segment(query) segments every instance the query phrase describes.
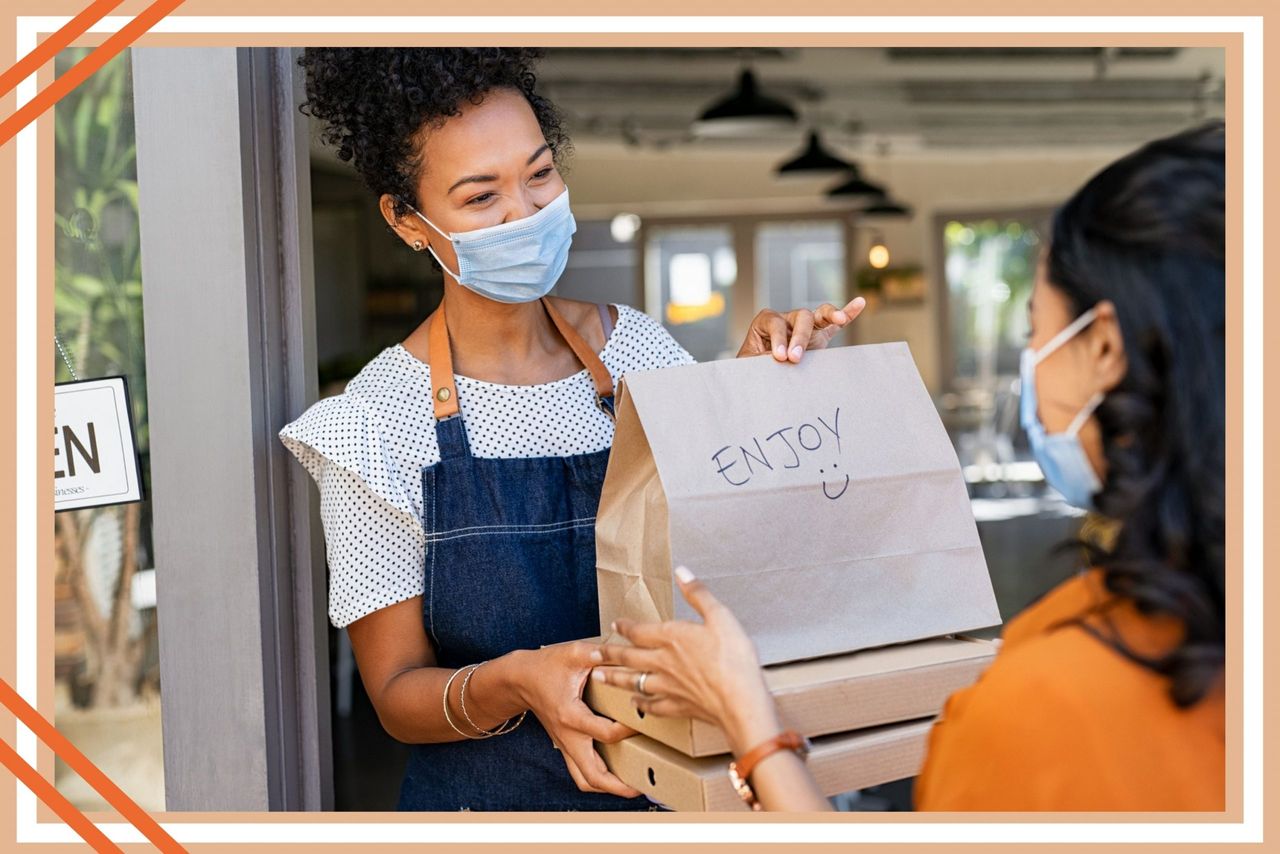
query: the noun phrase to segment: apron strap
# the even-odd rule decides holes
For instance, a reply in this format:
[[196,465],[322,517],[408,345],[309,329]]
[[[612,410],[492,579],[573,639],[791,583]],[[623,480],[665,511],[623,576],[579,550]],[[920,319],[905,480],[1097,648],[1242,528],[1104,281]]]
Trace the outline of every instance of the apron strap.
[[543,298],[541,302],[552,321],[581,364],[589,370],[595,386],[597,397],[600,401],[611,400],[614,393],[613,380],[608,370],[598,356],[572,326],[563,317],[547,299]]
[[[437,421],[442,421],[459,413],[458,403],[444,306],[442,302],[429,321],[428,362],[430,369],[434,415]],[[550,319],[583,366],[589,371],[595,387],[599,405],[611,415],[614,386],[610,373],[601,360],[580,335],[545,298],[541,302]]]
[[442,421],[459,413],[450,346],[443,301],[432,316],[429,324],[428,361],[432,386],[432,399],[436,421]]

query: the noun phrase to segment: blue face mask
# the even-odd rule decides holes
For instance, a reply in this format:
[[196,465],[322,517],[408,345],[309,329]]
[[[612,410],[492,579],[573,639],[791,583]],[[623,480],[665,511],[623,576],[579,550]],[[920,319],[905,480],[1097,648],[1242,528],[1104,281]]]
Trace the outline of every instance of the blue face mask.
[[1073,420],[1064,433],[1047,434],[1038,414],[1035,378],[1036,366],[1091,323],[1096,315],[1096,309],[1091,308],[1066,327],[1039,350],[1024,349],[1021,356],[1020,371],[1020,408],[1021,422],[1028,436],[1032,452],[1048,483],[1063,495],[1067,502],[1083,509],[1093,509],[1093,497],[1103,487],[1078,438],[1079,431],[1104,398],[1101,393],[1095,394]]
[[450,270],[432,250],[428,248],[444,270],[461,284],[484,297],[503,303],[523,303],[540,299],[550,291],[565,268],[572,237],[576,230],[576,223],[570,210],[567,187],[555,200],[529,217],[475,230],[446,234],[418,211],[414,211],[421,219],[452,243],[458,261],[459,271]]

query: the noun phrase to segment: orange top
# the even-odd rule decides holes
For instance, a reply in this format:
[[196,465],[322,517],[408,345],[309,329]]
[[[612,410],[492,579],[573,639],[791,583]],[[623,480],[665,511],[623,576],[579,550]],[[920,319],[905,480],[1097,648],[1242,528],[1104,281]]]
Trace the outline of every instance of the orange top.
[[930,734],[925,762],[914,788],[917,810],[1050,811],[1220,811],[1225,809],[1224,693],[1221,679],[1196,705],[1181,711],[1169,697],[1169,680],[1128,659],[1078,626],[1053,626],[1108,600],[1107,618],[1088,617],[1089,625],[1118,636],[1133,650],[1147,656],[1167,649],[1181,637],[1181,624],[1167,616],[1143,616],[1129,600],[1116,599],[1103,587],[1101,571],[1095,568],[1061,584],[1007,625],[999,654],[975,684],[950,696]]

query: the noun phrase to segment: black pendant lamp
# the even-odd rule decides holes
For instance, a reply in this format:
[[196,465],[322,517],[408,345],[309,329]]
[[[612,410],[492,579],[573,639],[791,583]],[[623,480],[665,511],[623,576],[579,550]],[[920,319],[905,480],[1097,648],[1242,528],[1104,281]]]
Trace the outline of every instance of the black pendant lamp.
[[868,216],[893,217],[904,217],[909,218],[914,214],[910,206],[904,205],[885,195],[877,199],[861,210],[862,214]]
[[827,192],[827,197],[856,197],[861,196],[882,197],[886,196],[886,188],[863,179],[856,165],[849,168],[848,179],[842,183],[831,188]]
[[823,145],[817,132],[810,131],[805,149],[796,156],[779,165],[775,170],[775,175],[779,177],[821,177],[826,175],[843,173],[853,168],[853,164],[829,152]]
[[797,122],[797,112],[784,102],[768,97],[760,92],[754,73],[748,69],[744,69],[740,76],[737,90],[705,110],[693,124],[692,129],[697,136],[722,137],[748,135],[752,133],[791,127]]

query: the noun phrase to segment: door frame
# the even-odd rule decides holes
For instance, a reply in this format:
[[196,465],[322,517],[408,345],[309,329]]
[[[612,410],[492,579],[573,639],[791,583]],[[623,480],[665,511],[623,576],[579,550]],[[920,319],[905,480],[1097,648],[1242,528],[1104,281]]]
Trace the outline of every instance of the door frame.
[[308,124],[298,109],[303,89],[296,48],[139,48],[132,49],[133,62],[151,453],[166,804],[169,810],[326,810],[333,806],[325,565],[316,491],[275,434],[317,398]]

